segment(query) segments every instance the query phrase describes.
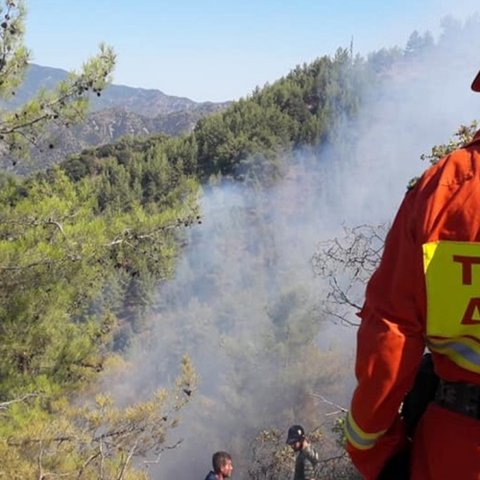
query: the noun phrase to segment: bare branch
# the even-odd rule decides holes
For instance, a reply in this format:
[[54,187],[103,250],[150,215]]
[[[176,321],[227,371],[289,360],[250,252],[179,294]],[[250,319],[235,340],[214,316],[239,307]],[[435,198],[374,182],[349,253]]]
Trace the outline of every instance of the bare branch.
[[180,440],[179,440],[173,445],[166,446],[161,449],[158,454],[156,459],[151,461],[145,461],[142,463],[147,464],[158,464],[160,460],[160,457],[164,451],[174,449],[178,447],[183,441],[183,439],[182,439]]
[[351,228],[344,227],[344,236],[340,238],[334,238],[320,243],[312,259],[312,267],[315,274],[327,281],[329,288],[326,296],[327,304],[326,313],[349,325],[357,326],[359,324],[348,319],[354,312],[358,312],[363,302],[363,293],[367,282],[379,263],[388,226],[384,224],[380,225],[362,225]]
[[18,403],[23,402],[31,398],[34,398],[39,396],[39,394],[37,393],[28,393],[30,394],[26,394],[19,398],[10,401],[0,402],[0,410],[6,410],[10,405]]
[[333,406],[340,410],[342,412],[347,412],[348,410],[344,407],[343,407],[338,404],[327,399],[327,398],[320,394],[316,393],[311,393],[312,396],[318,398],[319,398],[325,403]]
[[99,451],[91,455],[83,464],[80,468],[79,473],[78,471],[77,479],[81,478],[86,468],[92,462],[101,455],[102,455],[101,445],[100,443]]
[[39,480],[43,480],[44,478],[42,463],[43,449],[43,445],[41,445],[41,446],[38,457],[38,461],[37,463],[39,472],[38,479]]
[[139,439],[137,438],[133,445],[132,446],[126,459],[122,466],[122,467],[117,480],[123,480],[125,473],[125,471],[133,456],[137,447]]

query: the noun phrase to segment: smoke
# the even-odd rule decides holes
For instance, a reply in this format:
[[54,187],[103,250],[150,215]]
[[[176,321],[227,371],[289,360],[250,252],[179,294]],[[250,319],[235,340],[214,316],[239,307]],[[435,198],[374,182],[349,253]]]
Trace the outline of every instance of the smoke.
[[149,340],[132,352],[132,362],[138,366],[130,384],[121,386],[123,391],[144,393],[173,379],[183,352],[190,355],[199,375],[199,389],[182,417],[182,424],[168,437],[171,443],[183,437],[182,447],[167,452],[152,472],[154,479],[174,476],[180,480],[207,475],[213,451],[226,450],[233,453],[237,479],[247,479],[249,445],[258,429],[276,426],[286,430],[291,422],[305,423],[306,430],[324,422],[324,414],[332,407],[323,403],[320,396],[346,407],[353,386],[354,328],[336,324],[322,312],[322,304],[325,298],[325,283],[313,275],[310,262],[319,242],[342,234],[342,226],[390,222],[403,197],[408,182],[429,166],[420,161],[420,154],[429,152],[433,145],[446,142],[460,124],[467,124],[479,117],[480,97],[470,91],[469,86],[480,65],[475,57],[480,41],[475,28],[456,28],[439,37],[430,53],[404,59],[389,69],[383,86],[371,95],[358,120],[343,131],[340,137],[349,147],[333,147],[328,150],[298,150],[286,165],[287,172],[282,181],[267,190],[226,182],[206,188],[201,200],[203,223],[189,230],[188,244],[172,281],[160,286],[152,307]]

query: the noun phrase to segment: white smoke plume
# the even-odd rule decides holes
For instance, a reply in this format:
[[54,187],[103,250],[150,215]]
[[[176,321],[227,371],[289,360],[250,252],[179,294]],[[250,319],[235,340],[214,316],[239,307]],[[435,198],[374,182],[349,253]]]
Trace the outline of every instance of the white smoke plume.
[[[436,39],[438,46],[432,53],[400,62],[389,71],[383,88],[373,93],[357,121],[340,135],[355,145],[347,157],[339,157],[337,151],[298,152],[284,179],[266,192],[230,183],[206,188],[201,201],[203,223],[191,229],[187,247],[172,281],[160,286],[151,314],[150,340],[131,354],[138,367],[130,383],[122,386],[122,391],[145,392],[167,383],[174,377],[182,354],[189,353],[199,374],[199,389],[170,440],[185,439],[179,448],[165,452],[164,458],[151,469],[152,478],[165,479],[173,475],[179,480],[204,477],[210,468],[211,454],[217,450],[228,450],[234,455],[235,479],[248,479],[248,445],[257,430],[274,426],[287,429],[290,423],[305,422],[308,431],[316,414],[319,425],[327,408],[315,393],[324,395],[337,404],[346,405],[353,386],[354,328],[332,323],[321,310],[325,294],[323,281],[312,274],[311,259],[319,242],[342,234],[342,226],[390,222],[405,193],[407,182],[429,166],[420,161],[420,154],[429,152],[433,145],[446,142],[458,127],[480,117],[480,95],[470,91],[470,84],[479,67],[480,36],[461,27],[455,35]],[[305,352],[313,352],[309,339],[319,351],[310,367]]]

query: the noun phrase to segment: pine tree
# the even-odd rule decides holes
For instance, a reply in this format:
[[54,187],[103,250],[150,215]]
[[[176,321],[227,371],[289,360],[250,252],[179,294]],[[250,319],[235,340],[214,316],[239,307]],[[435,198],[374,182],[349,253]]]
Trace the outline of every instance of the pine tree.
[[[83,118],[88,106],[88,94],[100,95],[109,80],[115,64],[115,55],[111,47],[101,44],[98,54],[84,63],[80,73],[71,73],[65,81],[59,83],[54,91],[40,91],[37,96],[14,111],[0,110],[0,154],[8,155],[14,160],[27,157],[31,146],[44,144],[49,139],[40,137],[47,126],[53,123],[67,126]],[[26,9],[24,0],[2,0],[0,6],[0,98],[8,101],[15,93],[16,88],[22,83],[28,64],[30,53],[24,43]]]
[[[119,409],[107,395],[97,396],[94,405],[82,406],[78,398],[81,391],[86,399],[94,397],[92,380],[112,362],[120,366],[119,376],[128,368],[112,350],[116,334],[125,317],[119,297],[133,302],[147,295],[146,284],[139,281],[142,275],[160,280],[171,272],[178,248],[178,229],[194,220],[197,183],[170,164],[161,149],[132,153],[126,149],[115,157],[115,148],[109,146],[101,166],[95,159],[88,167],[78,161],[75,169],[59,166],[24,180],[0,173],[0,478],[21,479],[57,478],[94,479],[105,478],[138,479],[147,477],[134,458],[141,456],[155,462],[163,447],[166,432],[177,424],[179,411],[189,400],[195,386],[195,374],[188,358],[184,358],[178,381],[150,399]],[[52,92],[43,91],[16,111],[0,110],[0,153],[15,158],[35,157],[30,147],[40,145],[52,123],[68,124],[82,119],[88,105],[88,94],[100,95],[108,80],[115,62],[114,50],[102,44],[99,54],[86,62],[79,74],[72,74]],[[25,9],[24,1],[0,0],[0,95],[7,99],[21,83],[30,55],[23,44]],[[112,285],[118,286],[119,293],[112,293]]]

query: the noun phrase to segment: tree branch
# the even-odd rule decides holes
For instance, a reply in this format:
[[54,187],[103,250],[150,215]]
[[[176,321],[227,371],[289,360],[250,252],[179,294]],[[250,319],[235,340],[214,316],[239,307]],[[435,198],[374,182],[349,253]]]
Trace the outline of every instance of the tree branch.
[[19,398],[10,401],[0,402],[0,410],[6,410],[10,406],[13,404],[20,403],[25,401],[30,398],[34,398],[39,396],[39,394],[35,393],[28,393],[30,394],[26,394]]

